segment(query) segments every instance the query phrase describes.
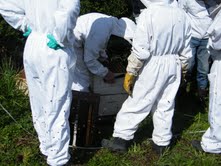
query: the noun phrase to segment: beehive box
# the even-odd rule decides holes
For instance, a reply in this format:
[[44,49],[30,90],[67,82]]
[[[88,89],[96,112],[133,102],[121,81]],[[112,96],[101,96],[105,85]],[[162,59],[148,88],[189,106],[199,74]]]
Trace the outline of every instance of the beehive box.
[[89,146],[97,144],[95,137],[97,136],[99,131],[97,130],[96,123],[98,115],[99,96],[98,94],[83,92],[72,91],[73,93],[73,98],[72,103],[69,120],[71,129],[70,132],[71,137],[70,144],[73,146]]
[[127,41],[122,38],[119,38],[115,36],[111,36],[111,38],[108,45],[107,51],[109,59],[109,62],[107,66],[109,70],[113,72],[115,75],[115,83],[111,84],[105,83],[102,78],[94,75],[93,78],[92,88],[93,92],[100,95],[99,112],[99,116],[116,115],[117,113],[128,96],[123,87],[124,78],[126,70],[127,57],[129,56],[130,52],[131,46]]
[[111,84],[105,83],[101,77],[95,76],[93,78],[93,92],[100,95],[99,111],[98,112],[99,116],[115,115],[120,109],[123,103],[126,99],[128,95],[127,94],[123,88],[124,74],[125,73],[115,73],[115,83]]

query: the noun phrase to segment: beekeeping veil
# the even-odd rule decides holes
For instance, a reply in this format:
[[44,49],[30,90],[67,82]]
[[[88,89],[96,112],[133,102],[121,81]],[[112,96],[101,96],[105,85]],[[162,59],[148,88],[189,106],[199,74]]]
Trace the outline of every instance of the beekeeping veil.
[[135,22],[134,22],[131,20],[125,17],[123,17],[119,19],[116,18],[114,22],[113,22],[114,24],[112,32],[112,34],[123,38],[129,42],[131,43],[131,41],[132,41],[136,26]]

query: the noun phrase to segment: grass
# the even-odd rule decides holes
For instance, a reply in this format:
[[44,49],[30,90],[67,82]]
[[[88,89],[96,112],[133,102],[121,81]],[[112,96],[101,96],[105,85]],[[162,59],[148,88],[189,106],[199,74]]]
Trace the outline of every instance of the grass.
[[[144,166],[148,165],[153,166],[217,166],[221,165],[221,155],[201,153],[195,150],[190,144],[191,140],[196,139],[201,139],[204,130],[208,129],[208,110],[201,110],[196,96],[191,93],[184,93],[180,92],[177,97],[176,104],[176,109],[174,117],[173,129],[174,137],[174,145],[164,153],[164,155],[160,157],[153,152],[150,145],[150,140],[153,127],[152,122],[152,118],[149,116],[143,121],[135,135],[134,143],[126,154],[120,154],[112,153],[105,149],[93,150],[86,150],[74,149],[73,153],[75,158],[75,165],[82,166]],[[13,66],[12,62],[6,59],[0,67],[0,104],[9,111],[11,115],[15,118],[16,122],[0,107],[0,166],[44,166],[46,163],[40,154],[38,146],[38,140],[35,131],[33,127],[28,97],[24,95],[23,91],[19,90],[16,85],[16,76],[18,72]],[[110,131],[111,136],[112,131]]]
[[[16,80],[18,72],[14,67],[13,62],[9,59],[4,59],[0,67],[0,105],[1,103],[0,112],[1,113],[0,120],[0,166],[11,166],[24,165],[22,166],[31,165],[35,166],[46,165],[39,153],[38,146],[38,142],[35,131],[33,127],[31,114],[30,109],[28,96],[24,95],[23,91],[19,90],[16,84]],[[10,114],[15,120],[15,121],[9,116],[5,110],[7,110]]]

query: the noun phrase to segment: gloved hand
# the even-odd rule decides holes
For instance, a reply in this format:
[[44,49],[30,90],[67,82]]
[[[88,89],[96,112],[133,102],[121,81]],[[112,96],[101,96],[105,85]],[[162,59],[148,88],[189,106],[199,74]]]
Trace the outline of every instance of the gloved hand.
[[123,86],[126,92],[131,96],[132,94],[132,92],[135,81],[136,76],[129,73],[126,73],[124,80],[124,82]]
[[47,37],[49,40],[49,42],[47,44],[48,47],[53,49],[56,50],[63,48],[57,43],[57,42],[53,35],[49,34],[48,33]]
[[187,80],[187,75],[189,75],[189,73],[187,67],[188,64],[181,63],[182,67],[181,68],[181,80],[180,87],[186,88],[187,84],[187,82],[190,80]]
[[186,75],[182,73],[181,77],[181,81],[180,86],[182,88],[186,88],[187,84]]
[[110,84],[115,82],[114,77],[114,73],[109,70],[105,77],[104,78],[104,82],[109,83],[110,83]]
[[28,26],[26,30],[23,34],[24,37],[28,37],[31,33],[32,31],[30,27]]

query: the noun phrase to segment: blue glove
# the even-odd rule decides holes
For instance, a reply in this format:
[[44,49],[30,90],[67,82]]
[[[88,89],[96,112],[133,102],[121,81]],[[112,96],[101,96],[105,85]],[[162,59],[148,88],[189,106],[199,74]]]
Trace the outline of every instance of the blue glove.
[[28,37],[31,33],[32,31],[30,27],[28,26],[26,30],[23,34],[24,37]]
[[47,37],[49,40],[49,42],[47,44],[48,47],[53,49],[56,50],[63,48],[57,43],[57,42],[53,35],[49,34],[48,33]]

